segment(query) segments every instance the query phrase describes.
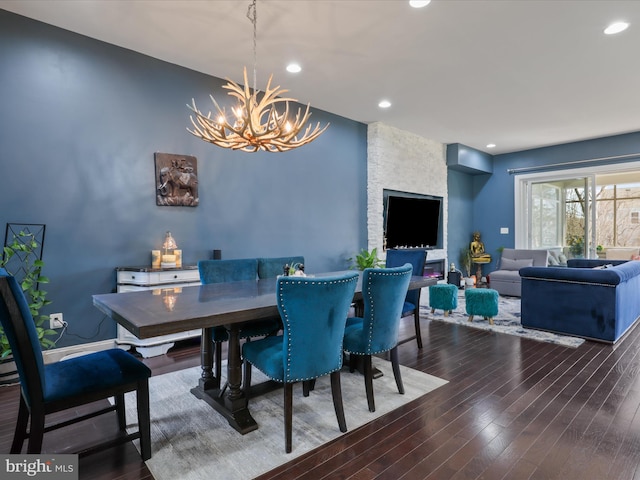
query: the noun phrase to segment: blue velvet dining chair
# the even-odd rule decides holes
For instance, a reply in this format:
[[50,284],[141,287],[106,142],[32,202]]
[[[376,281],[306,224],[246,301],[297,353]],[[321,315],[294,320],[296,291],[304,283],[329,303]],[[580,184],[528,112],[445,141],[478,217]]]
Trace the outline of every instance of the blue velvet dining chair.
[[303,256],[292,256],[290,257],[276,257],[258,258],[258,278],[262,279],[269,278],[273,278],[283,274],[283,269],[285,265],[294,266],[300,264],[304,265],[305,261]]
[[[425,249],[390,249],[386,251],[386,267],[397,267],[409,263],[412,265],[412,275],[417,276],[423,276],[427,253]],[[402,311],[402,317],[413,314],[415,327],[415,337],[410,337],[402,340],[400,343],[404,343],[415,338],[419,349],[423,348],[420,325],[420,299],[421,289],[416,289],[407,292]]]
[[[110,412],[115,411],[121,435],[77,452],[81,455],[91,453],[139,438],[142,460],[148,460],[151,456],[149,397],[148,379],[151,375],[149,368],[130,354],[120,349],[110,349],[72,358],[49,364],[44,364],[36,327],[23,291],[15,278],[0,268],[0,323],[8,339],[17,368],[21,387],[20,401],[15,430],[10,452],[15,455],[21,453],[24,442],[28,437],[27,454],[41,453],[44,433]],[[114,396],[115,404],[63,421],[58,417],[56,423],[45,425],[45,417],[54,413],[72,409]],[[126,427],[124,393],[136,391],[138,422],[138,431],[130,434],[124,433]]]
[[368,268],[363,271],[362,290],[364,309],[363,317],[352,317],[347,320],[344,338],[344,351],[349,353],[351,369],[353,372],[356,358],[361,356],[364,360],[364,368],[365,388],[369,410],[374,413],[375,407],[373,384],[372,355],[389,351],[395,380],[400,394],[405,394],[399,367],[397,351],[399,323],[403,306],[412,274],[412,266],[408,263],[401,267],[387,268]]
[[333,401],[340,431],[347,432],[343,408],[340,375],[343,359],[342,341],[347,317],[358,279],[356,272],[316,278],[304,277],[278,277],[276,291],[278,308],[284,327],[283,335],[270,337],[243,344],[246,388],[250,387],[252,364],[271,379],[284,384],[285,448],[287,453],[292,451],[293,383],[308,382],[325,375],[330,375]]
[[[202,260],[198,262],[201,284],[209,284],[239,281],[256,281],[258,260],[253,258],[245,259],[211,260]],[[255,337],[260,337],[277,333],[281,328],[279,319],[270,319],[261,321],[249,322],[241,327],[239,333],[239,338],[248,340]],[[221,350],[222,344],[230,339],[226,327],[213,327],[213,341],[215,345],[214,360],[215,376],[220,380],[222,371],[222,361]],[[223,387],[221,394],[225,393]]]

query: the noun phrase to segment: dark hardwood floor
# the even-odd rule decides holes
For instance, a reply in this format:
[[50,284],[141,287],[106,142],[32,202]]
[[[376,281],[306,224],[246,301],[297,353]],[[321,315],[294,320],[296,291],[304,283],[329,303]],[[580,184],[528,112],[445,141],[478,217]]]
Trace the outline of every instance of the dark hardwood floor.
[[[401,364],[449,380],[447,385],[264,475],[260,479],[324,478],[391,479],[610,479],[640,479],[640,327],[634,330],[616,346],[587,342],[576,349],[422,319],[424,347],[420,352],[413,341],[399,347]],[[80,459],[80,479],[153,479],[131,444]],[[105,432],[115,432],[114,418],[104,418],[63,432],[46,434],[44,449],[62,453],[97,438]],[[0,388],[0,452],[9,452],[18,401],[18,388]],[[145,360],[155,375],[199,364],[198,346],[188,345],[170,352],[164,357]],[[413,322],[408,317],[402,335],[409,335]]]

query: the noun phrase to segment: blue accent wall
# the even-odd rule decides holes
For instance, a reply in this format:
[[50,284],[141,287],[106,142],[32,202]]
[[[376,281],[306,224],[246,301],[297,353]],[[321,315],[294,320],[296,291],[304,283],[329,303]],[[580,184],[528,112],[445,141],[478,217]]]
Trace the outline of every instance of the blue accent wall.
[[457,143],[447,145],[447,166],[451,169],[473,174],[492,173],[493,169],[493,157],[489,154],[472,148],[462,144]]
[[[201,111],[213,108],[208,94],[228,105],[224,81],[0,10],[0,147],[3,183],[0,189],[0,228],[7,223],[44,223],[47,227],[44,251],[44,272],[52,282],[46,288],[53,303],[44,313],[62,312],[70,330],[57,345],[63,346],[115,338],[116,325],[92,306],[91,294],[111,292],[115,287],[115,266],[150,265],[150,250],[159,248],[167,230],[171,231],[183,253],[184,264],[211,257],[212,249],[221,249],[223,258],[305,255],[308,272],[343,269],[348,266],[346,259],[367,245],[366,165],[367,157],[367,126],[314,108],[311,121],[331,124],[327,131],[311,144],[289,152],[276,154],[233,152],[203,142],[187,132],[190,112],[185,105],[194,97]],[[155,204],[154,152],[185,154],[197,157],[200,205],[196,207],[162,207]]]
[[448,235],[447,248],[447,256],[449,263],[454,262],[456,267],[466,275],[459,261],[460,251],[463,247],[468,246],[471,240],[470,233],[470,227],[473,223],[473,200],[474,196],[473,187],[473,176],[456,170],[448,169],[447,178],[448,200],[448,222],[447,231]]

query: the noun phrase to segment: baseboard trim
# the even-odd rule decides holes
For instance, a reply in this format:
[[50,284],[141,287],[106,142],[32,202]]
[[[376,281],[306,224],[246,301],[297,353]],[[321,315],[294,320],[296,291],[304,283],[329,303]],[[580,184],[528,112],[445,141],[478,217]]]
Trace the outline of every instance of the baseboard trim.
[[58,348],[50,350],[43,350],[43,357],[46,364],[56,362],[68,357],[115,348],[116,347],[115,338],[111,340],[107,340],[65,347]]

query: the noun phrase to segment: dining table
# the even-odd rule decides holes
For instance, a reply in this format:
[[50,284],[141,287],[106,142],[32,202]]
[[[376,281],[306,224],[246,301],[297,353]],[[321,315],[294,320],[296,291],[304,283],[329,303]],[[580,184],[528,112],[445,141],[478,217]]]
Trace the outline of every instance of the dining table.
[[[245,434],[259,428],[250,412],[246,395],[242,388],[242,364],[239,333],[241,326],[247,322],[278,317],[279,313],[276,300],[276,278],[229,282],[167,289],[92,295],[95,307],[139,338],[143,339],[201,328],[201,373],[197,384],[190,390],[196,397],[203,400],[227,419],[230,425],[240,433]],[[213,329],[220,326],[225,327],[229,335],[227,354],[227,379],[226,384],[214,376],[213,367],[214,350]],[[429,277],[413,276],[409,286],[410,290],[422,288],[436,283],[435,279]],[[360,275],[353,301],[362,300],[362,274]],[[334,275],[347,272],[329,272],[322,274],[308,275],[307,278],[320,277],[324,275]]]

